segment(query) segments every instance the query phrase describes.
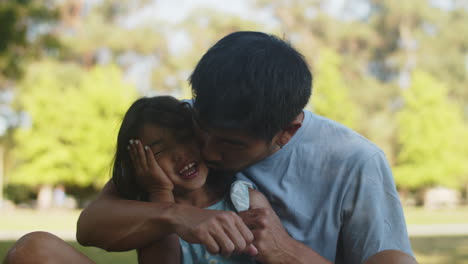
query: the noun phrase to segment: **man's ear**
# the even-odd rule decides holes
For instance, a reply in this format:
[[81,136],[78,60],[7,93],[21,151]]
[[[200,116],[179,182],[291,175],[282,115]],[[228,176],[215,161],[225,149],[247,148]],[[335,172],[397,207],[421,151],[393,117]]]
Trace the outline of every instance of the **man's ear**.
[[279,132],[275,138],[275,143],[281,147],[287,144],[296,133],[302,125],[302,120],[301,120],[297,118],[294,120]]

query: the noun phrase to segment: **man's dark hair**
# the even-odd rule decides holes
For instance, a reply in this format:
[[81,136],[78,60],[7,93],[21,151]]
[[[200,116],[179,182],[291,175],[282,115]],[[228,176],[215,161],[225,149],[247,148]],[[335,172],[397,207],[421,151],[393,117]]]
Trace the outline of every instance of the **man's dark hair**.
[[212,127],[245,129],[255,137],[270,141],[277,132],[284,128],[300,113],[307,103],[310,97],[312,88],[312,76],[304,57],[288,43],[274,36],[259,32],[249,32],[243,31],[230,34],[218,41],[200,60],[190,78],[194,100],[194,108],[202,121]]

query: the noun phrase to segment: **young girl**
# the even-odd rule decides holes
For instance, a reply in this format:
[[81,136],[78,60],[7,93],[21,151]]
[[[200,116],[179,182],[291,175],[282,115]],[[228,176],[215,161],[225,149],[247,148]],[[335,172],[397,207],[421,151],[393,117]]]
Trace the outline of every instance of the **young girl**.
[[[217,210],[232,211],[246,210],[249,206],[249,191],[245,182],[236,182],[231,190],[231,196],[226,195],[229,190],[230,181],[220,176],[208,177],[208,169],[201,158],[200,151],[193,132],[191,111],[189,105],[169,96],[154,97],[138,99],[129,109],[125,115],[120,128],[117,141],[117,147],[113,169],[112,178],[118,191],[128,199],[164,202],[184,203],[202,208]],[[255,263],[253,258],[244,254],[235,255],[227,258],[217,255],[211,255],[201,244],[191,244],[180,239],[174,234],[154,243],[152,246],[138,250],[139,263],[207,263],[211,264],[220,263]]]

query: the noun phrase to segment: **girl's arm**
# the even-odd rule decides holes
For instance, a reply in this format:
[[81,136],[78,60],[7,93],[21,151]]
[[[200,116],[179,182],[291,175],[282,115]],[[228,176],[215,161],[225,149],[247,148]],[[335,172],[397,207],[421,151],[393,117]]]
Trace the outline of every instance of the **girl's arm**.
[[[129,149],[137,180],[149,194],[149,202],[155,203],[158,202],[163,202],[175,204],[175,201],[173,193],[173,184],[160,167],[153,155],[152,151],[147,147],[142,148],[142,146],[137,144],[133,144]],[[139,264],[166,263],[180,264],[180,248],[179,239],[176,234],[171,234],[161,239],[156,241],[148,246],[137,249],[138,259]]]
[[178,235],[172,234],[161,240],[150,245],[150,246],[143,248],[137,250],[138,256],[138,263],[141,264],[168,263],[173,264],[179,264],[181,259],[181,253]]

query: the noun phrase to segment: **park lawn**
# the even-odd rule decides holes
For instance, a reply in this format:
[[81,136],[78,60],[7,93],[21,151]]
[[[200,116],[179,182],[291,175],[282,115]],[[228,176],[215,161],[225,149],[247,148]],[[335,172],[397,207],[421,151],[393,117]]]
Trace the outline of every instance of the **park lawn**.
[[404,208],[405,217],[408,225],[438,224],[468,224],[468,206],[463,206],[465,207],[451,208],[431,209],[427,209],[420,207],[408,207]]
[[[430,264],[468,264],[468,236],[454,236],[450,237],[423,237],[411,238],[413,248],[419,263]],[[71,245],[78,249],[99,264],[137,264],[135,252],[109,253],[96,248],[81,247],[76,242],[70,242]],[[13,243],[12,241],[0,242],[0,261],[4,256]]]
[[[80,211],[76,210],[60,211],[44,211],[26,210],[23,209],[19,210],[0,212],[0,232],[9,230],[22,231],[47,230],[52,232],[57,231],[68,231],[74,233],[76,229],[76,224]],[[439,236],[435,237],[427,236],[411,238],[413,249],[418,259],[419,263],[434,264],[442,263],[461,264],[468,264],[468,235],[461,235],[459,236]],[[462,208],[450,209],[428,210],[421,208],[404,208],[408,225],[429,224],[445,224],[468,223],[468,207],[460,207]],[[111,253],[95,248],[81,247],[75,242],[70,242],[71,245],[77,248],[82,252],[98,263],[113,263],[117,264],[124,263],[132,264],[136,263],[136,252]],[[13,243],[12,241],[0,241],[0,262]]]
[[[74,232],[76,229],[76,224],[80,211],[78,210],[62,210],[40,211],[29,209],[22,209],[18,210],[4,212],[0,212],[0,231],[5,230],[26,231],[39,230],[70,231]],[[404,208],[405,215],[408,225],[425,224],[453,224],[468,223],[468,206],[451,209],[445,209],[429,210],[422,208],[418,208],[410,207]]]
[[439,237],[415,237],[411,238],[411,242],[413,250],[419,263],[430,264],[468,264],[468,236],[441,236]]
[[47,210],[45,211],[29,209],[15,209],[17,210],[0,211],[0,231],[4,230],[25,231],[43,230],[64,231],[75,231],[77,220],[81,210]]

